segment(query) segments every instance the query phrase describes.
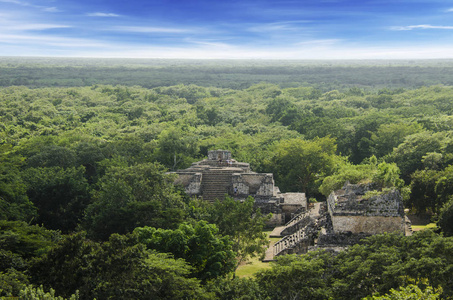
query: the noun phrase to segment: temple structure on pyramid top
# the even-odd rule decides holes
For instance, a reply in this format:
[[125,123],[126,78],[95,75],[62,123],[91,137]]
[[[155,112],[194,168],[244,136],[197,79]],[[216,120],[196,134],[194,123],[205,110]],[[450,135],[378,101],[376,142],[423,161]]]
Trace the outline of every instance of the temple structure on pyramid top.
[[232,158],[231,152],[227,150],[213,150],[208,152],[208,158],[198,162],[193,163],[189,168],[173,172],[179,175],[174,184],[183,186],[187,194],[201,198],[207,201],[223,200],[227,195],[239,201],[244,200],[251,195],[255,200],[255,206],[260,208],[263,213],[272,213],[273,215],[269,225],[279,225],[284,224],[288,221],[296,214],[307,209],[307,201],[304,193],[281,193],[278,187],[274,185],[273,173],[256,173],[251,170],[249,163],[239,162]]

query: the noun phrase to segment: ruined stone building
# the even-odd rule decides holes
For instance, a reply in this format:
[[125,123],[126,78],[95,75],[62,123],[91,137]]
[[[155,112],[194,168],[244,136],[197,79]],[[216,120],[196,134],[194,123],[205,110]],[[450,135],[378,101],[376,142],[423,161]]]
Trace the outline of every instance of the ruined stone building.
[[398,233],[409,236],[412,232],[409,219],[405,216],[402,198],[398,190],[383,191],[375,193],[368,197],[367,192],[373,191],[373,184],[352,184],[346,183],[342,189],[332,192],[325,203],[320,204],[314,209],[298,215],[290,222],[277,231],[283,238],[274,245],[273,256],[294,253],[303,253],[316,249],[328,249],[336,251],[340,251],[346,247],[360,242],[360,240],[375,234],[388,233]]
[[280,225],[284,224],[292,218],[297,211],[305,211],[307,207],[307,201],[304,193],[281,193],[278,187],[274,183],[273,174],[269,173],[258,173],[251,171],[249,163],[239,162],[232,158],[230,151],[224,150],[213,150],[208,152],[208,158],[198,162],[193,163],[189,168],[174,172],[179,175],[175,183],[183,186],[187,194],[202,198],[207,201],[222,200],[227,195],[239,200],[244,200],[251,195],[255,200],[255,205],[260,208],[263,213],[273,213],[273,218],[268,225]]
[[374,234],[394,232],[407,235],[411,234],[410,223],[404,213],[404,209],[400,193],[396,190],[381,192],[369,197],[365,195],[374,189],[372,184],[359,184],[355,185],[347,183],[342,189],[332,192],[326,202],[315,204],[314,209],[308,210],[306,196],[302,193],[281,193],[274,183],[273,174],[269,173],[258,173],[251,171],[249,163],[238,162],[232,158],[230,151],[222,150],[208,151],[208,158],[192,164],[189,168],[175,172],[178,176],[175,183],[183,186],[186,192],[190,195],[199,197],[207,201],[222,200],[227,195],[239,201],[243,200],[250,196],[255,197],[255,205],[260,208],[263,213],[273,213],[273,218],[269,224],[276,226],[271,236],[282,238],[269,250],[270,255],[266,254],[267,260],[272,260],[274,256],[295,253],[301,254],[311,250],[322,248],[339,251],[358,242],[363,238]]
[[376,192],[367,197],[367,193],[373,191],[373,184],[352,184],[346,183],[342,189],[332,192],[327,199],[326,225],[321,230],[317,242],[317,246],[325,248],[334,247],[342,248],[359,242],[363,238],[376,234],[391,233],[398,233],[404,235],[412,235],[412,230],[410,221],[405,214],[402,198],[398,190],[394,189],[387,191]]
[[369,197],[365,197],[366,193],[371,190],[369,186],[365,185],[358,185],[346,184],[343,189],[331,193],[327,200],[327,206],[332,224],[333,233],[343,233],[350,232],[354,234],[364,233],[365,234],[376,234],[396,232],[404,235],[406,227],[404,209],[401,195],[396,189]]

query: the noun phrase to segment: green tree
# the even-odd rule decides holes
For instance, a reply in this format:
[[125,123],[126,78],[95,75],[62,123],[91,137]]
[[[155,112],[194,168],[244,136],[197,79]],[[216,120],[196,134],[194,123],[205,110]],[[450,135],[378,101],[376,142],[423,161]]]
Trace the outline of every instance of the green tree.
[[437,208],[436,212],[440,212],[439,211],[442,207],[453,195],[453,165],[450,165],[441,172],[441,176],[437,179],[436,183],[435,190],[437,196],[437,200],[436,207]]
[[37,209],[29,199],[26,193],[27,189],[25,184],[21,176],[20,168],[23,163],[23,158],[19,156],[11,154],[12,149],[11,145],[3,144],[5,145],[0,145],[0,220],[15,220],[30,221],[37,216]]
[[161,132],[158,138],[157,147],[155,154],[156,159],[171,170],[174,171],[179,168],[188,167],[198,153],[197,142],[196,136],[195,136],[189,132],[184,132],[176,128],[170,128]]
[[137,227],[148,226],[164,228],[173,228],[182,221],[184,214],[184,203],[181,196],[176,190],[172,183],[173,177],[164,173],[164,168],[158,163],[152,164],[148,163],[127,167],[110,167],[98,183],[99,189],[93,193],[93,202],[87,207],[85,217],[81,225],[87,231],[89,236],[96,239],[105,240],[113,233],[126,233],[131,232]]
[[[59,296],[55,296],[55,292],[56,291],[51,288],[49,292],[45,292],[42,286],[36,288],[30,285],[28,286],[27,286],[19,292],[19,296],[18,299],[21,300],[65,300],[65,298]],[[78,292],[75,292],[77,293],[72,295],[66,299],[70,300],[77,300],[79,299]]]
[[84,232],[67,237],[43,257],[36,261],[30,270],[34,283],[41,284],[46,288],[54,287],[56,294],[68,297],[78,289],[81,299],[186,299],[207,299],[210,295],[203,290],[198,279],[189,278],[190,268],[183,260],[174,260],[163,254],[154,254],[149,252],[144,245],[139,243],[135,235],[129,235],[123,236],[115,234],[110,237],[109,241],[99,244],[85,239]]
[[[1,251],[9,251],[17,255],[24,260],[28,260],[46,253],[60,238],[60,234],[55,231],[48,230],[43,227],[36,225],[28,225],[27,223],[20,221],[0,221],[0,247]],[[21,268],[13,264],[11,265],[5,265],[5,269],[1,270],[2,271],[7,268],[14,267],[20,270]],[[15,263],[23,264],[19,261],[12,261]]]
[[400,173],[400,169],[398,167],[395,163],[389,163],[383,162],[377,165],[377,170],[372,179],[379,187],[384,188],[395,187],[399,188],[404,185],[404,181],[399,177]]
[[320,258],[316,258],[308,256],[285,255],[277,258],[271,269],[261,271],[256,274],[256,279],[258,284],[265,294],[270,299],[328,299],[331,294],[325,280],[324,260]]
[[20,291],[26,287],[29,283],[28,278],[24,273],[13,268],[11,268],[4,272],[0,271],[0,299],[11,299],[8,297],[13,297],[19,295]]
[[245,261],[250,257],[263,256],[268,245],[268,241],[266,235],[263,231],[265,226],[265,222],[270,219],[270,215],[266,216],[262,215],[259,209],[254,209],[254,204],[255,200],[251,197],[242,202],[234,199],[230,197],[226,197],[223,201],[216,201],[209,209],[210,215],[207,220],[211,223],[216,224],[219,229],[220,234],[224,236],[229,236],[232,243],[232,249],[236,254],[237,262],[234,270],[239,266],[239,264]]
[[338,165],[337,170],[331,175],[324,178],[321,185],[320,184],[319,190],[324,196],[328,196],[331,192],[342,188],[347,181],[354,184],[361,182],[367,182],[371,181],[375,173],[376,175],[376,165],[371,163],[369,164],[364,164],[356,165],[352,164],[345,159],[338,159]]
[[146,245],[148,249],[152,249],[159,252],[172,253],[175,258],[182,258],[193,267],[193,274],[198,278],[204,280],[211,279],[231,273],[236,266],[235,255],[231,247],[231,242],[227,237],[223,237],[219,235],[217,227],[204,221],[199,221],[193,225],[188,223],[183,223],[175,230],[165,230],[160,228],[146,227],[136,228],[134,231],[138,236],[139,241]]
[[352,246],[346,251],[340,253],[335,259],[333,271],[334,276],[331,280],[335,299],[359,299],[378,292],[387,292],[390,288],[401,286],[404,282],[404,272],[401,265],[402,251],[401,247],[403,236],[395,234],[391,235],[382,235],[374,236],[366,240],[364,244]]
[[436,183],[442,173],[438,171],[425,169],[416,171],[411,175],[411,181],[410,185],[411,189],[411,195],[409,199],[406,204],[406,206],[411,208],[415,208],[418,213],[425,213],[428,209],[432,212],[436,211],[437,204]]
[[424,290],[420,289],[417,285],[410,284],[410,285],[396,289],[391,289],[390,292],[383,296],[374,296],[365,298],[363,299],[378,300],[435,300],[440,299],[440,293],[435,289],[429,286]]
[[82,217],[85,209],[90,201],[89,186],[85,177],[85,170],[83,166],[78,168],[72,167],[64,169],[60,167],[53,167],[49,168],[30,168],[23,172],[23,178],[27,185],[27,193],[29,198],[38,209],[39,216],[33,223],[42,224],[50,229],[59,230],[67,233],[74,230]]
[[448,236],[453,236],[453,196],[451,196],[449,201],[444,204],[440,212],[439,219],[437,223],[437,224],[441,229],[444,234]]
[[389,162],[395,162],[401,170],[402,178],[408,183],[410,175],[417,170],[423,170],[423,157],[432,152],[439,152],[443,145],[443,142],[445,138],[445,133],[433,133],[425,131],[407,136],[404,141],[384,159]]
[[354,122],[351,124],[354,128],[347,136],[338,138],[339,141],[345,138],[346,142],[342,141],[343,145],[340,149],[344,154],[349,155],[351,162],[356,164],[360,163],[365,159],[373,155],[373,148],[375,144],[372,139],[372,134],[377,131],[379,127],[383,124],[389,123],[389,118],[388,116],[378,112],[369,112],[371,113],[364,114],[359,117],[355,118]]
[[422,131],[422,126],[416,123],[391,123],[389,124],[383,124],[378,127],[377,131],[371,134],[371,140],[373,143],[373,153],[378,157],[382,157],[392,152],[392,150],[404,141],[405,137]]
[[221,277],[207,283],[206,289],[214,293],[215,299],[226,300],[243,300],[262,299],[266,299],[265,295],[265,291],[263,291],[255,280],[247,278],[240,278],[236,277],[232,278]]
[[298,139],[285,140],[277,144],[273,155],[268,162],[269,168],[274,174],[278,186],[284,191],[300,191],[312,195],[318,193],[318,189],[320,182],[324,177],[332,174],[335,164],[337,158],[335,154],[336,149],[335,140],[326,136],[325,138],[319,138],[309,141]]
[[76,163],[76,155],[74,151],[70,149],[63,147],[54,145],[50,145],[41,149],[39,152],[32,156],[27,159],[27,166],[32,167],[59,167],[63,168],[74,167]]

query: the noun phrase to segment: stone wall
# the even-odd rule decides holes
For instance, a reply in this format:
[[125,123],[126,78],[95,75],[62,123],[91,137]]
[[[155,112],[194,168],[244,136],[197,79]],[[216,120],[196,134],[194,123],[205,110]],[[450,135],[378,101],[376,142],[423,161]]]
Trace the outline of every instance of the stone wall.
[[340,233],[336,234],[330,233],[320,233],[317,242],[317,247],[324,247],[333,246],[344,247],[360,243],[361,240],[371,236],[370,234],[358,233],[360,234],[353,234],[349,232],[347,233]]
[[352,185],[346,184],[344,188],[330,194],[327,200],[328,211],[331,218],[334,233],[350,232],[356,234],[360,233],[371,234],[377,234],[387,232],[396,232],[405,234],[404,209],[401,196],[398,190],[393,190],[373,196],[367,199],[362,197],[371,189],[366,185]]
[[350,232],[354,233],[377,234],[388,232],[395,232],[405,234],[405,225],[403,217],[370,216],[338,216],[334,215],[331,216],[332,220],[333,229],[335,233]]
[[201,191],[202,173],[192,173],[186,172],[188,173],[176,173],[178,174],[178,178],[173,182],[177,185],[181,185],[184,186],[185,192],[190,195],[201,195]]
[[255,200],[255,208],[259,208],[262,214],[266,215],[270,213],[272,214],[272,217],[266,224],[268,227],[279,226],[284,223],[284,214],[283,214],[281,209],[278,204],[278,201],[262,201],[258,198],[256,199]]
[[233,188],[236,187],[239,195],[248,195],[269,196],[273,196],[274,188],[273,174],[251,173],[236,173],[232,175],[232,182]]
[[401,196],[398,190],[393,190],[388,192],[373,196],[368,199],[364,199],[362,194],[350,192],[343,190],[339,190],[330,194],[327,200],[328,209],[331,214],[340,215],[346,215],[350,216],[355,215],[378,216],[398,216],[402,217],[404,214],[404,209]]
[[208,151],[208,160],[217,160],[215,161],[221,160],[223,161],[230,160],[232,159],[231,152],[227,150],[210,150],[212,151]]

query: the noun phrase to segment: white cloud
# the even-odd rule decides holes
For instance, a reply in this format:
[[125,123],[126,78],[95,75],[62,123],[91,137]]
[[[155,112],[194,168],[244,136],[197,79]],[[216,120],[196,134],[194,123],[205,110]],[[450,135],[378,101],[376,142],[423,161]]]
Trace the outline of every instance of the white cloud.
[[302,24],[306,24],[312,22],[310,21],[303,20],[301,21],[294,21],[280,22],[276,22],[265,24],[254,26],[248,28],[249,31],[254,32],[264,33],[272,31],[298,31],[304,28],[299,25]]
[[0,0],[0,2],[9,3],[11,3],[21,5],[25,5],[23,2],[15,0]]
[[427,47],[423,48],[397,47],[371,47],[365,48],[336,45],[322,47],[306,45],[274,48],[252,47],[237,46],[225,44],[209,43],[201,42],[190,47],[140,46],[126,45],[122,44],[112,45],[108,48],[101,48],[89,50],[78,48],[77,50],[71,49],[71,53],[66,55],[89,57],[124,58],[150,58],[211,59],[312,59],[323,60],[332,59],[417,59],[440,58],[453,58],[453,46],[449,47]]
[[87,13],[86,15],[90,17],[120,17],[120,15],[113,13],[93,12],[95,13]]
[[0,34],[0,43],[10,44],[17,45],[29,45],[33,47],[38,47],[53,46],[73,48],[73,47],[82,48],[86,47],[95,48],[106,48],[111,47],[111,45],[93,40],[86,39],[72,38],[44,35],[34,35],[12,34]]
[[10,3],[26,7],[38,8],[39,9],[46,12],[60,12],[60,10],[55,7],[49,7],[40,5],[36,5],[28,2],[16,0],[0,0],[0,2],[6,3]]
[[314,40],[309,40],[296,43],[296,45],[302,46],[306,45],[304,46],[330,46],[334,44],[336,44],[342,41],[341,39],[318,39]]
[[156,27],[151,27],[131,26],[118,26],[113,28],[120,31],[128,32],[143,33],[186,33],[191,31],[191,30],[179,28]]
[[406,31],[418,29],[440,29],[453,30],[453,26],[442,26],[430,25],[427,24],[423,25],[419,25],[401,26],[396,26],[390,27],[391,30],[400,31]]
[[192,41],[190,46],[156,46],[129,44],[121,42],[104,42],[92,39],[82,39],[58,37],[45,35],[14,35],[0,34],[0,43],[2,43],[2,55],[25,55],[32,56],[37,54],[47,56],[97,57],[114,58],[165,58],[200,59],[316,59],[320,60],[335,59],[416,59],[453,58],[453,46],[399,47],[392,46],[384,47],[368,47],[346,46],[339,40],[315,40],[303,42],[297,45],[276,47],[240,46],[207,40]]
[[54,29],[65,28],[69,28],[73,26],[54,24],[35,24],[31,23],[29,24],[18,24],[12,25],[8,28],[11,30],[17,31],[42,30]]
[[46,7],[42,9],[44,10],[42,11],[49,12],[60,12],[62,11],[55,7]]

